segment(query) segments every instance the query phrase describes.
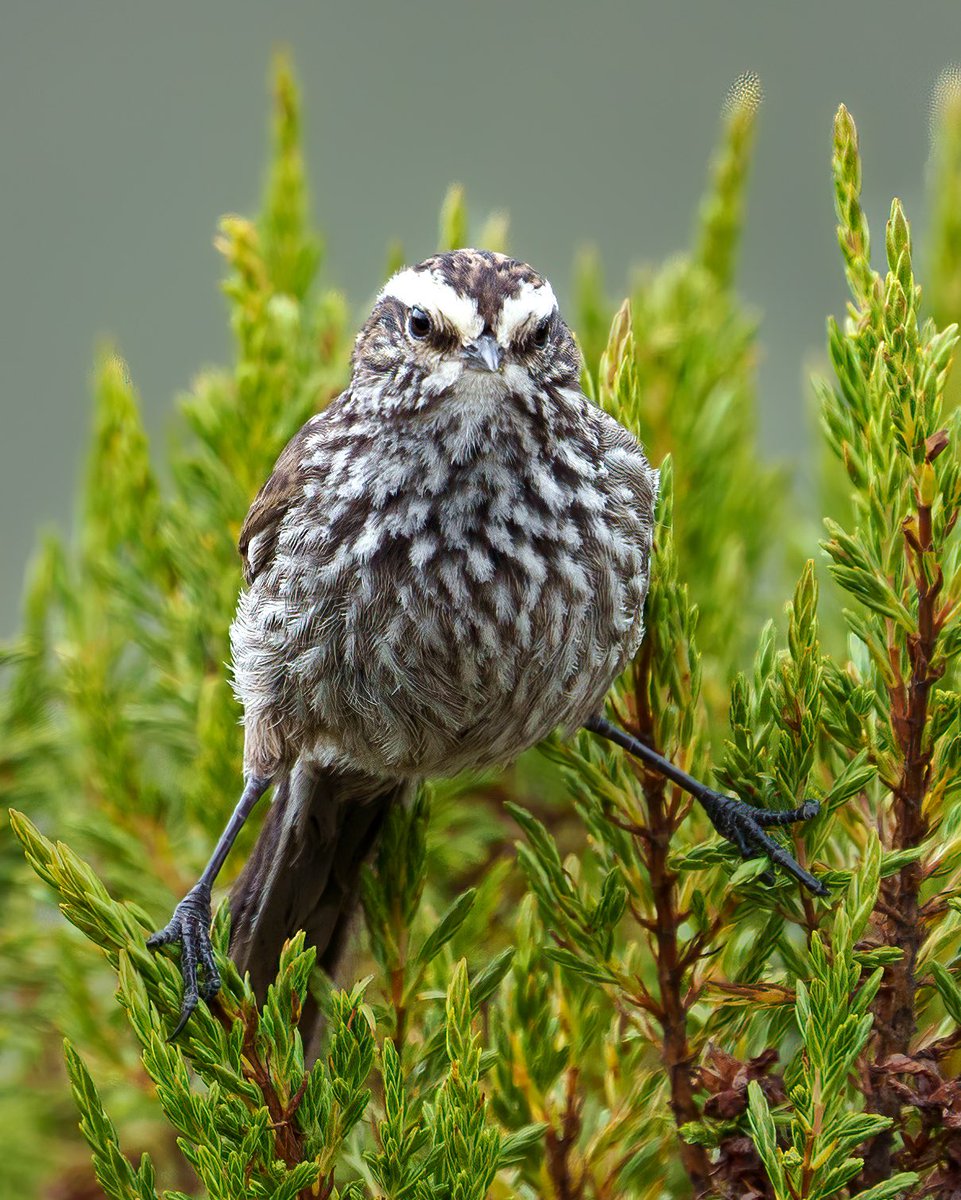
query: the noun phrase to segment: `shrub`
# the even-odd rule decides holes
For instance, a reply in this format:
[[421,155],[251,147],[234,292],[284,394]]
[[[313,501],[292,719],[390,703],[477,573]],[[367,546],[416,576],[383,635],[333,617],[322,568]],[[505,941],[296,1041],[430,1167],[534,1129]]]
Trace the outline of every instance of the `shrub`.
[[[346,991],[315,977],[311,952],[294,938],[262,1012],[226,956],[226,910],[214,925],[225,989],[174,1044],[166,1040],[181,992],[175,960],[145,951],[144,940],[194,880],[237,793],[242,739],[224,665],[240,571],[234,545],[247,504],[289,436],[344,385],[354,317],[321,273],[321,242],[309,229],[295,87],[283,64],[277,74],[273,162],[261,218],[222,221],[236,366],[200,376],[180,404],[174,443],[161,471],[154,467],[124,363],[110,355],[99,364],[94,434],[76,539],[46,539],[30,572],[22,635],[2,653],[0,779],[15,814],[0,843],[0,943],[8,982],[0,1001],[0,1174],[6,1194],[95,1195],[76,1132],[76,1109],[101,1190],[119,1200],[185,1197],[582,1198],[711,1196],[801,1198],[949,1195],[961,1188],[961,988],[955,971],[961,927],[961,749],[958,411],[947,386],[958,312],[957,192],[961,184],[961,111],[954,100],[942,106],[930,317],[921,305],[908,222],[895,200],[885,235],[886,273],[871,266],[854,121],[842,107],[835,120],[833,161],[839,240],[852,298],[843,321],[828,323],[831,378],[815,381],[825,448],[826,539],[808,561],[779,561],[779,549],[805,540],[781,472],[762,464],[755,440],[756,325],[737,300],[732,279],[757,102],[750,80],[733,93],[691,254],[639,276],[615,313],[590,262],[582,266],[575,322],[586,353],[585,388],[643,439],[663,471],[647,641],[609,698],[621,720],[676,761],[755,803],[781,809],[817,796],[823,815],[793,833],[793,852],[830,884],[831,898],[817,901],[719,841],[685,795],[587,734],[550,741],[504,774],[430,784],[407,810],[395,810],[364,883],[365,930]],[[329,1017],[326,1054],[308,1070],[296,1026],[309,987],[320,989]],[[469,242],[471,225],[457,189],[445,201],[440,244]],[[496,248],[507,232],[497,219],[475,238]],[[784,571],[795,577],[784,609],[772,596]],[[819,608],[819,584],[841,599]],[[253,830],[228,865],[236,872]]]

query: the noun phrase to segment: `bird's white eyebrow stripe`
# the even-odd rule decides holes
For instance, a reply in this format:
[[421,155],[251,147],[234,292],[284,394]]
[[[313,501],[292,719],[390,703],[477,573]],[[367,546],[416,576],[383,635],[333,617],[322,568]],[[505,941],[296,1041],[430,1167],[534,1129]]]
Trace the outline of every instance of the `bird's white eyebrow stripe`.
[[474,299],[458,292],[436,272],[407,268],[394,275],[387,283],[378,297],[378,302],[388,298],[397,299],[409,307],[420,307],[430,314],[439,315],[454,326],[465,342],[473,340],[481,334],[484,324]]
[[550,284],[545,281],[537,286],[528,281],[522,281],[516,295],[505,299],[501,308],[496,331],[498,341],[505,346],[519,327],[532,318],[538,321],[552,314],[557,308],[557,302]]

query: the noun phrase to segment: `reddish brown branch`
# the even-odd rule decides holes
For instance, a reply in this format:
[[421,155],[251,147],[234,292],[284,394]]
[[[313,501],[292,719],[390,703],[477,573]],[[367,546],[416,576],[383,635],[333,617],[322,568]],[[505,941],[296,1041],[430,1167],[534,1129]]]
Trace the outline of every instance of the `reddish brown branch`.
[[556,1200],[582,1200],[585,1192],[586,1176],[584,1171],[572,1161],[572,1154],[581,1130],[581,1107],[577,1091],[578,1068],[568,1068],[566,1079],[565,1106],[558,1125],[550,1125],[546,1133],[546,1164]]
[[[307,1073],[294,1093],[286,1102],[278,1092],[268,1063],[260,1055],[256,1041],[258,1018],[256,1010],[244,1004],[239,1010],[230,1010],[219,1001],[215,1001],[213,1008],[215,1015],[225,1029],[230,1029],[234,1019],[241,1019],[244,1031],[241,1060],[244,1077],[255,1084],[262,1096],[269,1115],[269,1127],[273,1133],[278,1156],[290,1170],[304,1161],[303,1148],[303,1137],[295,1119],[308,1083]],[[331,1172],[313,1186],[302,1190],[298,1195],[299,1200],[328,1200],[334,1188],[334,1174]],[[300,1019],[299,1004],[295,996],[294,1022]]]
[[[931,752],[925,741],[930,691],[939,674],[935,664],[939,626],[936,601],[941,588],[940,569],[929,570],[934,549],[931,508],[918,500],[917,525],[905,529],[906,553],[911,566],[918,604],[918,630],[906,639],[911,674],[906,681],[900,673],[900,658],[892,641],[888,649],[897,674],[888,690],[893,731],[902,758],[900,774],[893,791],[893,823],[889,848],[897,851],[922,845],[929,831],[924,802],[930,780]],[[917,860],[906,863],[896,874],[882,881],[875,919],[884,942],[903,949],[901,961],[888,965],[874,1007],[875,1018],[874,1063],[908,1055],[915,1032],[916,963],[925,932],[925,915],[919,902],[923,865]],[[892,1072],[874,1070],[870,1071],[870,1108],[897,1121],[901,1113],[903,1098]],[[865,1187],[890,1177],[894,1128],[875,1137],[866,1154],[862,1182]]]
[[[676,830],[679,808],[677,796],[668,801],[666,782],[663,777],[637,764],[637,769],[643,786],[647,808],[646,836],[638,839],[651,884],[654,912],[650,931],[658,982],[658,1010],[655,1016],[662,1030],[664,1064],[669,1077],[670,1105],[678,1130],[686,1123],[700,1120],[701,1114],[695,1097],[694,1067],[687,1033],[687,1012],[685,978],[690,963],[685,958],[678,935],[681,919],[677,908],[676,875],[668,865],[672,837]],[[635,713],[633,733],[651,746],[656,746],[654,719],[648,700],[646,683],[649,677],[651,644],[647,641],[636,666],[634,695]],[[679,1138],[679,1153],[696,1197],[705,1194],[709,1183],[710,1165],[705,1149]]]

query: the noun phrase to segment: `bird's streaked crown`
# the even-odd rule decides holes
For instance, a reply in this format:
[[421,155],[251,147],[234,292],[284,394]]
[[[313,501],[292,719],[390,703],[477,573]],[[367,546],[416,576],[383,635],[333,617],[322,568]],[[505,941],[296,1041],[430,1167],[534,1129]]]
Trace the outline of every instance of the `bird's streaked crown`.
[[552,314],[558,306],[551,285],[526,264],[497,253],[472,249],[463,249],[434,256],[415,266],[401,270],[387,282],[377,300],[396,299],[410,308],[419,307],[432,316],[441,317],[455,329],[465,344],[474,340],[486,329],[491,330],[502,345],[507,345],[515,333],[530,322],[535,323]]

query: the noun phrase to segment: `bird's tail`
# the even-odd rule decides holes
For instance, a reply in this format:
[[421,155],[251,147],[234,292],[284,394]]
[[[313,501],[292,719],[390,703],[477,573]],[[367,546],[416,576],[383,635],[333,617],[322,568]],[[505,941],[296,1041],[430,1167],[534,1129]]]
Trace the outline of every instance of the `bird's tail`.
[[[403,800],[408,784],[298,762],[291,773],[282,779],[256,845],[231,894],[232,927],[230,952],[241,973],[248,971],[259,1002],[264,1000],[268,985],[274,980],[283,943],[301,929],[306,932],[306,944],[316,946],[318,964],[332,975],[343,952],[358,899],[360,870],[374,848],[390,805]],[[300,1021],[305,1045],[310,1041],[317,1025],[316,1007],[309,1002]]]

